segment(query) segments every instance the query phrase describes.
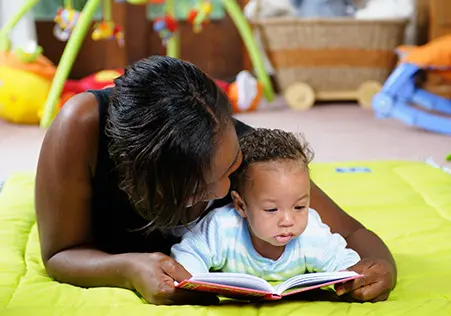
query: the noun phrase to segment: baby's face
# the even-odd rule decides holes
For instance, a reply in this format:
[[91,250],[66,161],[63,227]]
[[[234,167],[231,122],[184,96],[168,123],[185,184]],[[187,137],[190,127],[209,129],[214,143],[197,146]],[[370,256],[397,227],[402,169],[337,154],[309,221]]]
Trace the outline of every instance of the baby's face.
[[295,161],[282,161],[255,163],[250,166],[247,173],[246,183],[244,188],[243,197],[245,205],[244,210],[250,229],[254,246],[258,248],[257,243],[264,247],[270,247],[270,245],[277,247],[283,247],[294,238],[298,236],[305,230],[308,220],[308,211],[310,200],[310,182],[309,171],[302,165]]

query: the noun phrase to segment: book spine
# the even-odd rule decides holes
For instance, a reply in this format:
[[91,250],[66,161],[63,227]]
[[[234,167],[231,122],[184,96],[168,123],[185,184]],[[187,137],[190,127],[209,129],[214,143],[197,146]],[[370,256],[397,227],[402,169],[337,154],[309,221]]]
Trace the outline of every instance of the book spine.
[[263,300],[270,301],[274,301],[282,299],[282,296],[277,294],[269,294],[265,296],[264,295]]
[[205,292],[209,292],[229,297],[233,297],[237,298],[239,297],[243,298],[256,299],[262,299],[267,296],[270,296],[271,294],[266,292],[255,290],[222,285],[204,282],[198,282],[186,280],[184,280],[175,287],[187,290],[192,290]]

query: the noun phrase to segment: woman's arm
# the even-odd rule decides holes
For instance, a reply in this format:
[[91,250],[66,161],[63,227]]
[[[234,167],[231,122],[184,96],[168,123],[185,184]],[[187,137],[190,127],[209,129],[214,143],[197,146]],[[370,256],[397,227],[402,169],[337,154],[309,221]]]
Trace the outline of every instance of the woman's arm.
[[105,286],[121,287],[136,290],[149,302],[160,304],[195,303],[206,304],[217,301],[215,297],[187,295],[175,289],[173,280],[181,281],[189,276],[188,272],[171,258],[159,253],[134,253],[111,255],[96,249],[92,246],[91,225],[91,178],[95,171],[99,129],[98,107],[96,98],[90,92],[75,96],[64,106],[47,132],[42,146],[38,164],[36,180],[36,213],[43,261],[49,275],[58,281],[84,287]]
[[47,132],[42,146],[38,164],[36,180],[36,211],[43,261],[50,276],[59,281],[83,286],[106,285],[125,287],[126,283],[123,273],[123,262],[120,256],[112,256],[97,250],[90,248],[90,223],[91,176],[94,171],[97,150],[96,146],[98,139],[98,115],[96,110],[97,104],[95,97],[90,94],[81,94],[71,99],[63,108]]
[[395,287],[397,275],[396,265],[393,257],[388,248],[380,238],[374,233],[368,230],[360,223],[355,219],[346,213],[312,181],[311,198],[311,207],[319,213],[323,221],[330,227],[332,232],[340,233],[346,240],[349,248],[353,249],[361,256],[362,260],[351,269],[366,275],[365,284],[358,283],[362,281],[349,282],[342,286],[337,288],[337,294],[344,294],[349,293],[357,299],[362,301],[375,300],[383,300],[387,298],[390,291]]
[[396,270],[395,262],[389,250],[382,240],[374,233],[366,229],[362,224],[342,210],[332,199],[315,184],[312,181],[311,198],[311,207],[319,213],[324,223],[330,227],[332,232],[338,233],[346,239],[348,246],[356,251],[363,258],[376,258],[383,259],[391,263]]

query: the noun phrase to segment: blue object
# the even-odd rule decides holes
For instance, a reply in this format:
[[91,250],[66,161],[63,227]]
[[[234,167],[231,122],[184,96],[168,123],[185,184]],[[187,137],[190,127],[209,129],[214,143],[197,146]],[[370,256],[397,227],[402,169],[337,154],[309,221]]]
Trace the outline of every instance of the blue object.
[[[451,135],[451,105],[451,101],[440,96],[435,95],[416,86],[415,81],[417,75],[422,69],[414,64],[408,63],[401,63],[392,73],[386,81],[380,92],[373,97],[372,106],[375,112],[375,116],[380,119],[393,117],[409,125],[421,128],[432,132]],[[429,111],[439,112],[437,114]],[[419,110],[422,108],[427,111]]]
[[340,167],[335,169],[337,173],[370,173],[371,171],[372,170],[366,167]]
[[159,20],[155,22],[154,23],[153,28],[155,32],[159,32],[164,30],[165,28],[166,30],[166,24],[164,20]]
[[319,18],[324,17],[328,18],[333,17],[341,17],[350,16],[354,7],[353,0],[291,0],[291,2],[294,7],[296,11],[296,15],[300,17],[309,18]]

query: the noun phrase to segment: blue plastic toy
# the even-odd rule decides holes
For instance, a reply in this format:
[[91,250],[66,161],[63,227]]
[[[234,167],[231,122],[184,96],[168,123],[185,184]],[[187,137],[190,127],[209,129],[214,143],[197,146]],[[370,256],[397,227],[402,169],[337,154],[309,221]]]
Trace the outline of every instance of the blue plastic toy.
[[[408,60],[402,61],[385,82],[381,90],[372,98],[372,106],[375,112],[376,118],[388,118],[393,117],[409,125],[433,132],[444,134],[451,135],[451,100],[439,96],[422,89],[417,86],[418,76],[423,70],[447,71],[451,68],[451,64],[446,67],[432,62],[437,56],[446,61],[450,59],[451,55],[450,49],[440,51],[440,56],[436,53],[438,50],[433,51],[439,44],[443,46],[443,38],[440,42],[432,43],[422,51],[419,51],[418,56],[426,56],[429,60],[422,60],[423,64],[427,62],[427,66],[411,62]],[[430,56],[425,55],[428,51],[430,52]]]

